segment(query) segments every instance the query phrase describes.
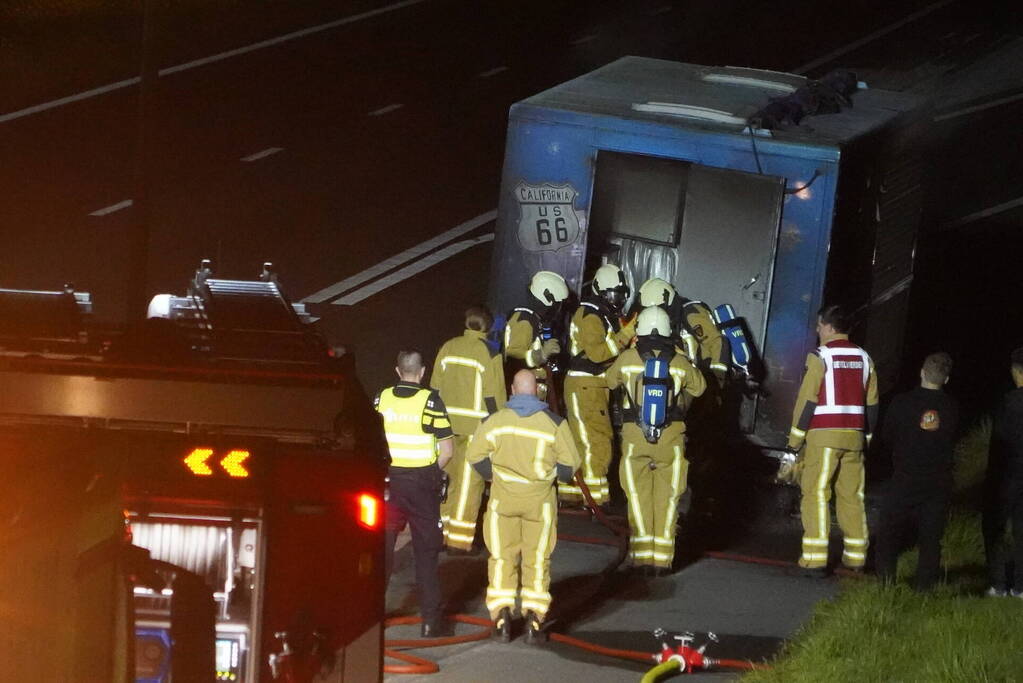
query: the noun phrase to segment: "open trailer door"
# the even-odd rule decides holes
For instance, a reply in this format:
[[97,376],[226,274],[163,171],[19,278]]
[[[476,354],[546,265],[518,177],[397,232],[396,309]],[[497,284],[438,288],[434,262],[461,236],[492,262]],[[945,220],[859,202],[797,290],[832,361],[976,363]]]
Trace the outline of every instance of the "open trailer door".
[[712,307],[724,303],[732,304],[738,316],[745,319],[755,347],[762,348],[766,327],[784,191],[784,179],[692,164],[689,173],[679,247],[679,264],[673,284],[687,297],[702,300]]
[[[785,182],[782,178],[721,169],[692,164],[689,171],[679,246],[679,263],[673,284],[687,297],[702,300],[712,307],[726,303],[731,304],[740,318],[744,319],[754,354],[764,349]],[[757,398],[755,394],[742,400],[738,416],[740,429],[748,434],[754,430]]]
[[[723,169],[662,157],[601,151],[597,160],[587,272],[592,272],[600,258],[620,264],[634,292],[649,277],[659,277],[673,283],[681,295],[706,302],[711,308],[728,302],[745,322],[751,343],[756,350],[763,350],[785,185],[783,178]],[[754,429],[755,397],[743,401],[739,425],[748,433]]]

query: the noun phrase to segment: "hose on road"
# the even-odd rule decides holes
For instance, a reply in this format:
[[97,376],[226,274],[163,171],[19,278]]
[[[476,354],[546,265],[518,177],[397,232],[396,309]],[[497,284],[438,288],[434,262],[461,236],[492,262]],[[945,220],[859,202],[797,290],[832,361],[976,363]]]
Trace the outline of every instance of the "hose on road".
[[[384,657],[399,660],[404,664],[384,664],[384,673],[409,674],[428,674],[440,672],[436,662],[393,648],[415,648],[420,649],[453,645],[485,640],[490,637],[492,624],[489,619],[465,614],[447,615],[447,620],[484,627],[469,634],[436,638],[388,639],[384,642]],[[629,530],[610,517],[594,502],[588,487],[580,474],[577,474],[575,482],[582,492],[589,510],[562,510],[561,514],[593,515],[602,525],[614,534],[614,538],[558,534],[558,540],[618,547],[618,552],[614,558],[594,579],[601,581],[623,563],[628,553]],[[557,632],[550,632],[550,640],[609,657],[646,663],[656,660],[657,655],[648,652],[610,648]],[[708,551],[704,556],[737,561],[790,567],[792,563]],[[576,591],[569,607],[558,609],[563,622],[566,615],[587,604],[599,588],[599,583],[593,590]],[[712,659],[714,667],[741,670],[765,669],[770,667],[740,660],[726,659]],[[679,669],[679,662],[671,660],[653,668],[643,677],[643,681],[656,681],[658,675]],[[419,616],[391,617],[385,620],[385,629],[391,626],[417,624],[423,622]],[[653,672],[657,672],[653,678],[648,678]]]

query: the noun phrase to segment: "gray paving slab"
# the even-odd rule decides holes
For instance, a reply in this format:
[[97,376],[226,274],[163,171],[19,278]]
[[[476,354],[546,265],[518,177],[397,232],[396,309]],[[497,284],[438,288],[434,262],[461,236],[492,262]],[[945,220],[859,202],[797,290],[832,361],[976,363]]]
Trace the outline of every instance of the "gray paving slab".
[[[713,630],[721,640],[709,646],[707,655],[757,661],[770,657],[804,624],[818,601],[833,597],[839,589],[837,581],[805,579],[796,569],[700,558],[667,577],[644,577],[624,567],[606,575],[600,574],[616,556],[614,547],[560,542],[552,559],[553,629],[609,647],[654,652],[659,648],[651,632],[659,626],[670,632],[694,631],[698,636]],[[440,664],[441,675],[387,675],[386,681],[531,681],[548,680],[602,682],[638,680],[648,665],[613,659],[552,642],[541,648],[531,647],[518,639],[506,645],[490,641],[412,651]],[[442,556],[441,575],[449,610],[486,617],[482,599],[486,581],[486,551],[471,557]],[[396,573],[388,590],[387,613],[415,613],[414,578],[406,549],[399,553]],[[570,519],[561,523],[561,532],[609,537],[603,529],[591,522]],[[414,628],[391,629],[389,638],[416,637]],[[705,679],[734,679],[737,673],[700,674]],[[475,627],[457,625],[456,633],[467,633]],[[569,604],[575,605],[567,614],[557,615]],[[782,526],[791,533],[792,524]]]

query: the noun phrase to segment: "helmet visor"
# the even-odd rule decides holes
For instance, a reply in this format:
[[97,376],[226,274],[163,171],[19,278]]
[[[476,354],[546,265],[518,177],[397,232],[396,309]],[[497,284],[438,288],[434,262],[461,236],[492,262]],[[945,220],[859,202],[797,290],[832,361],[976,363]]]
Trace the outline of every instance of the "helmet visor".
[[601,297],[613,312],[617,314],[621,314],[629,297],[629,291],[628,287],[618,287],[611,289],[603,290],[600,294]]

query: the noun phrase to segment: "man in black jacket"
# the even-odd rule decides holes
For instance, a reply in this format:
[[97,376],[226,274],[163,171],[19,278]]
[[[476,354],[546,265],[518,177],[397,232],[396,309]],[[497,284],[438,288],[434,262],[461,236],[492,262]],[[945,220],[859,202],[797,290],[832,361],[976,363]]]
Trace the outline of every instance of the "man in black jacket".
[[[1023,346],[1011,353],[1011,374],[1015,388],[1006,395],[994,419],[986,480],[985,508],[983,518],[983,531],[990,584],[988,595],[1023,598]],[[1006,523],[1011,520],[1013,541],[1011,557],[1014,568],[1012,578],[1007,570],[1009,553],[1005,537]]]
[[877,574],[884,581],[894,581],[898,556],[915,530],[919,550],[919,561],[915,587],[918,591],[928,591],[938,579],[940,572],[941,541],[944,531],[952,485],[953,449],[958,428],[959,413],[956,401],[942,391],[952,367],[952,360],[947,353],[933,353],[926,358],[920,372],[920,386],[893,399],[885,418],[881,434],[884,443],[892,452],[894,471],[889,493],[882,511],[877,550]]

